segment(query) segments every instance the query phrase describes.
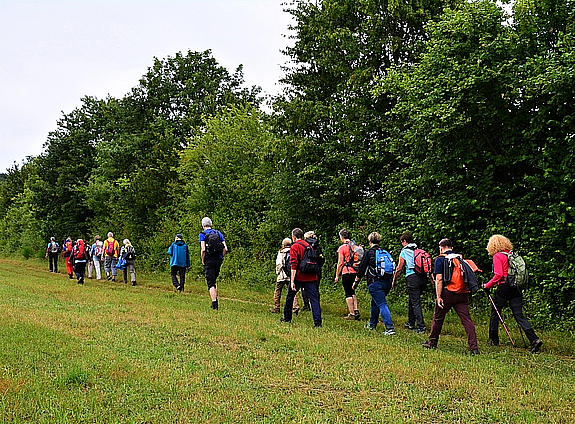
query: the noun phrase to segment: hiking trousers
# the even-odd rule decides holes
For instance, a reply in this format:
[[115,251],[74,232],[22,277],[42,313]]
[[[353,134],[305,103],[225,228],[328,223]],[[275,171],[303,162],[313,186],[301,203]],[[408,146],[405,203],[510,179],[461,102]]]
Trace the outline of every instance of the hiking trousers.
[[59,253],[51,253],[51,252],[47,255],[49,255],[49,268],[50,272],[53,272],[58,273],[58,259]]
[[[284,280],[276,281],[276,286],[274,292],[274,309],[279,312],[281,305],[281,295],[284,287],[287,286],[289,291],[290,279]],[[293,299],[293,310],[299,310],[299,304],[297,296]],[[302,292],[303,295],[303,289]]]
[[[522,310],[522,295],[517,287],[511,287],[505,283],[498,286],[495,296],[494,301],[498,311],[501,314],[504,307],[508,304],[515,319],[521,328],[522,328],[530,343],[538,338],[531,325],[528,320],[524,317]],[[498,330],[500,321],[497,312],[492,307],[489,330],[489,338],[495,342],[499,342]]]
[[469,295],[466,293],[454,293],[444,288],[442,292],[442,298],[445,306],[441,309],[436,303],[434,311],[431,332],[429,336],[429,344],[433,347],[437,346],[439,337],[446,314],[453,308],[459,317],[462,324],[467,334],[468,340],[468,346],[469,350],[478,349],[477,339],[475,327],[469,313]]
[[406,279],[408,295],[408,322],[413,326],[417,325],[417,328],[422,329],[426,328],[423,315],[421,301],[421,295],[427,283],[427,278],[416,274],[410,274]]
[[296,290],[291,290],[291,284],[288,284],[288,290],[284,307],[284,320],[290,323],[292,319],[294,298],[296,297],[298,291],[303,288],[307,293],[309,299],[313,317],[314,325],[321,326],[322,322],[321,309],[319,299],[319,280],[307,282],[303,282],[296,280],[295,283]]

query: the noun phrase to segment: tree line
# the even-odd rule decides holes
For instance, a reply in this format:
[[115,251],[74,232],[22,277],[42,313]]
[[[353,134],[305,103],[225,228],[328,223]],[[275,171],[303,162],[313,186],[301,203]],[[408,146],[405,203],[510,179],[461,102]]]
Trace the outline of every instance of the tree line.
[[247,283],[257,284],[273,268],[269,265],[282,240],[295,226],[316,231],[326,252],[335,251],[338,230],[346,226],[357,241],[365,242],[371,230],[381,232],[384,245],[399,253],[398,236],[410,230],[422,246],[435,253],[437,241],[445,236],[455,241],[455,249],[474,259],[487,273],[492,265],[484,249],[491,234],[500,233],[510,238],[528,263],[532,279],[528,290],[537,323],[575,325],[575,235],[574,222],[575,79],[574,0],[514,0],[510,17],[495,1],[425,0],[402,2],[378,0],[297,1],[285,7],[293,17],[293,44],[284,51],[287,57],[280,95],[263,99],[258,87],[245,87],[241,66],[232,72],[219,65],[210,52],[181,52],[163,59],[156,58],[134,88],[121,99],[84,97],[79,107],[62,117],[47,138],[44,153],[6,171],[0,181],[0,250],[5,254],[42,255],[49,237],[91,237],[111,231],[130,240],[138,247],[140,268],[167,269],[166,250],[176,232],[195,243],[202,216],[210,216],[231,247],[229,273],[248,273]]

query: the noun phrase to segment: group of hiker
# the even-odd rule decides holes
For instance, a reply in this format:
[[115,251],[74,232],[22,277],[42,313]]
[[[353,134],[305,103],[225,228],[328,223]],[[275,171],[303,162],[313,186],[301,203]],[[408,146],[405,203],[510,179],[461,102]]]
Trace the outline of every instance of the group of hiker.
[[[469,311],[469,297],[481,287],[486,291],[492,304],[488,345],[499,346],[499,321],[513,342],[500,312],[508,304],[518,324],[529,340],[531,353],[537,353],[543,344],[523,314],[521,287],[527,276],[524,261],[514,252],[511,240],[501,235],[495,235],[490,238],[486,249],[493,258],[493,276],[489,282],[480,286],[474,273],[479,270],[473,262],[454,252],[451,240],[444,238],[439,243],[439,255],[433,262],[429,253],[417,246],[411,233],[405,232],[398,238],[402,246],[397,265],[388,251],[380,247],[381,235],[375,231],[368,235],[369,250],[353,241],[347,228],[338,232],[341,244],[337,251],[338,258],[334,282],[342,281],[348,313],[343,318],[347,320],[361,320],[355,289],[365,276],[371,300],[369,321],[364,328],[375,331],[381,315],[385,328],[382,335],[389,336],[396,334],[386,297],[395,286],[404,268],[408,295],[408,319],[404,326],[416,333],[427,333],[421,302],[421,295],[429,280],[433,283],[436,298],[431,329],[427,340],[421,343],[424,348],[436,349],[446,314],[452,309],[456,312],[467,334],[469,352],[474,355],[479,354],[476,330]],[[318,327],[322,325],[319,288],[324,257],[315,234],[311,232],[305,233],[298,227],[292,231],[292,239],[285,238],[276,258],[276,287],[274,293],[274,306],[269,312],[279,313],[282,287],[288,287],[281,322],[290,322],[299,311],[296,295],[300,290],[311,306],[314,326]],[[488,291],[496,285],[495,300]]]
[[66,271],[70,279],[76,277],[78,284],[84,284],[87,269],[89,279],[93,278],[94,272],[97,280],[102,279],[102,266],[108,281],[116,281],[118,269],[122,270],[124,283],[128,283],[128,270],[130,274],[132,287],[136,285],[136,277],[135,266],[136,252],[129,239],[124,239],[121,248],[118,241],[114,239],[113,233],[109,232],[106,239],[102,241],[99,235],[95,237],[92,246],[82,238],[73,241],[69,236],[61,245],[55,241],[55,237],[51,237],[46,249],[46,257],[49,261],[49,271],[58,273],[58,257],[62,257],[65,263]]
[[[451,240],[444,238],[439,243],[439,255],[433,262],[429,253],[419,247],[410,232],[403,233],[399,239],[402,246],[397,265],[388,251],[380,246],[382,238],[376,231],[368,235],[368,250],[356,243],[347,229],[342,229],[339,234],[341,244],[337,250],[336,283],[341,279],[348,311],[343,319],[360,321],[360,314],[355,290],[364,277],[371,297],[369,321],[364,325],[367,330],[375,330],[381,318],[385,327],[382,335],[389,336],[397,334],[387,302],[387,296],[394,287],[404,269],[408,296],[408,319],[403,326],[416,333],[428,333],[422,310],[421,295],[430,280],[434,288],[436,299],[430,332],[427,341],[422,342],[423,348],[436,349],[446,314],[452,309],[457,313],[467,335],[469,352],[479,354],[476,330],[469,312],[469,297],[480,288],[474,273],[478,269],[473,262],[454,252]],[[287,289],[281,322],[289,323],[301,311],[296,293],[301,292],[303,303],[302,311],[311,311],[315,328],[323,326],[319,287],[325,258],[316,235],[311,231],[305,233],[299,227],[291,231],[291,238],[285,238],[276,257],[276,285],[273,298],[274,304],[269,312],[282,313],[280,305],[283,288]],[[501,315],[501,309],[508,305],[518,324],[529,340],[531,353],[538,352],[542,343],[523,314],[521,287],[527,276],[523,260],[514,252],[512,242],[501,234],[490,237],[486,250],[493,259],[493,278],[481,287],[487,292],[492,305],[488,345],[499,346],[499,321],[513,342]],[[136,253],[129,239],[124,239],[121,247],[111,231],[103,242],[98,235],[91,246],[82,239],[73,241],[68,237],[60,247],[53,236],[46,249],[50,272],[58,272],[58,259],[60,255],[65,259],[66,269],[71,280],[75,274],[79,284],[84,284],[85,270],[91,279],[95,270],[96,279],[102,279],[101,268],[102,263],[108,281],[116,281],[118,269],[123,270],[123,282],[127,284],[129,270],[132,286],[136,285],[135,261]],[[206,216],[201,222],[202,230],[199,235],[200,253],[212,309],[219,310],[217,282],[224,256],[229,251],[223,234],[212,228],[212,220]],[[177,292],[184,292],[186,271],[190,268],[190,254],[182,235],[178,233],[168,249],[172,284]],[[488,291],[497,286],[494,299]]]

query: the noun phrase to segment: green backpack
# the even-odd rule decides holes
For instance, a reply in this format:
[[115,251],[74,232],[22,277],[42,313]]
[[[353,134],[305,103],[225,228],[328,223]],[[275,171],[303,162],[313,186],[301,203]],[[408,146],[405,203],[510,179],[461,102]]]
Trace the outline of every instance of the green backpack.
[[509,252],[511,253],[506,253],[509,263],[508,271],[508,275],[506,278],[506,283],[511,287],[516,287],[521,288],[526,286],[528,282],[529,276],[527,271],[525,262],[523,258],[514,252]]

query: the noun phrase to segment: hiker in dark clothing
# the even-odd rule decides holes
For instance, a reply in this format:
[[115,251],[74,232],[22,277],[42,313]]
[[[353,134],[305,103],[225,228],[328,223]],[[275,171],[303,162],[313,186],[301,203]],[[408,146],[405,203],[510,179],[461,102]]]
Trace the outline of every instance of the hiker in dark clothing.
[[49,271],[52,272],[58,273],[58,257],[61,251],[60,245],[55,241],[55,237],[51,237],[50,241],[48,244],[46,251],[46,258],[49,259]]
[[[174,242],[170,246],[167,253],[170,255],[170,262],[171,278],[174,289],[178,292],[184,292],[186,270],[190,267],[190,259],[188,245],[184,242],[182,234],[176,234]],[[178,274],[180,278],[178,282]]]

